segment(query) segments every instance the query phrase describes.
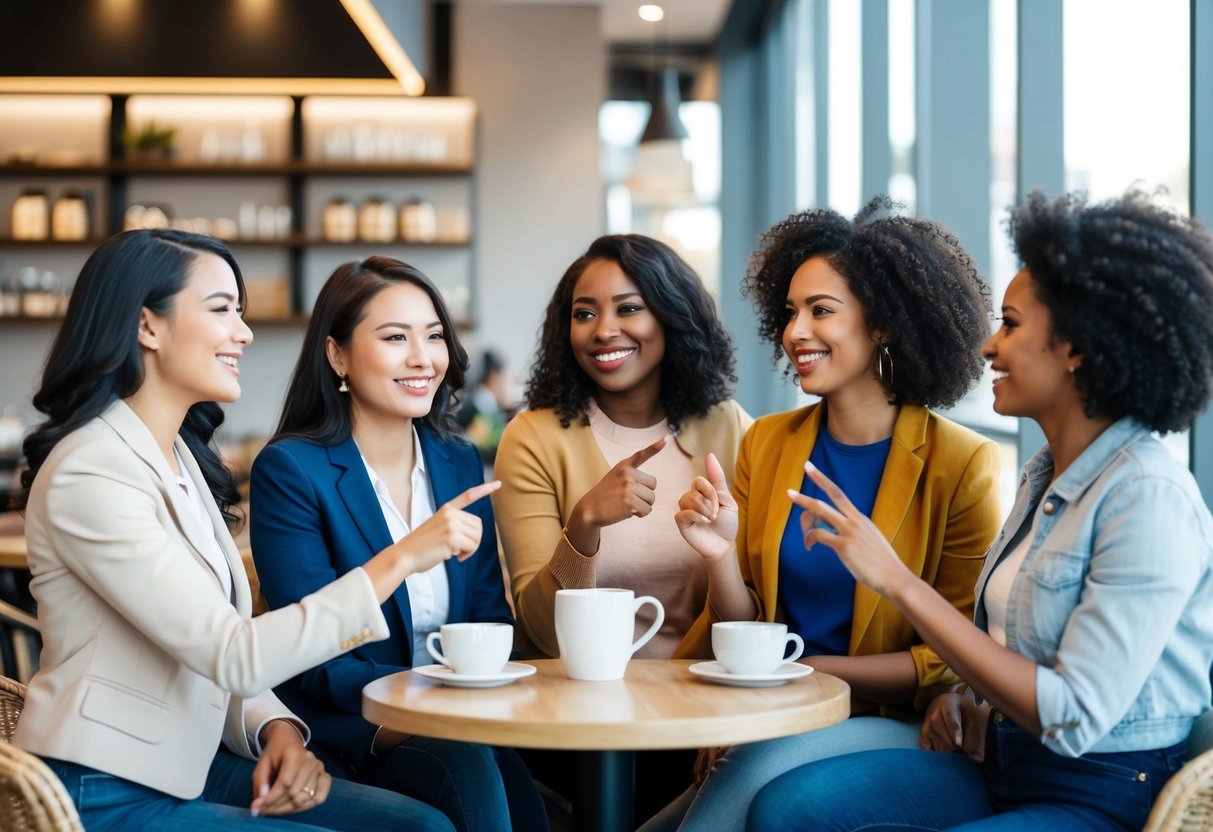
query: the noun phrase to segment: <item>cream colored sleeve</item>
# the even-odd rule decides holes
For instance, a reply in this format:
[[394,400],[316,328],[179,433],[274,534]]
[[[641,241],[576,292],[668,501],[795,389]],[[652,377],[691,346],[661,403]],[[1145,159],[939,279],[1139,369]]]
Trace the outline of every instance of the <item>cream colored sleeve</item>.
[[163,525],[157,515],[156,498],[147,492],[147,473],[132,454],[98,443],[78,449],[67,462],[40,475],[51,477],[41,514],[49,520],[43,533],[65,567],[85,583],[141,633],[182,664],[238,698],[254,698],[291,677],[349,649],[351,640],[365,641],[385,639],[389,632],[369,578],[358,568],[296,604],[250,619],[242,618],[218,589],[212,576]]
[[589,588],[595,586],[595,560],[576,551],[563,536],[564,518],[573,507],[560,505],[554,474],[559,468],[551,443],[546,444],[525,412],[508,424],[499,445],[495,465],[495,475],[503,485],[492,497],[494,511],[506,564],[510,577],[516,617],[531,641],[547,656],[558,656],[554,619],[555,592],[562,588]]

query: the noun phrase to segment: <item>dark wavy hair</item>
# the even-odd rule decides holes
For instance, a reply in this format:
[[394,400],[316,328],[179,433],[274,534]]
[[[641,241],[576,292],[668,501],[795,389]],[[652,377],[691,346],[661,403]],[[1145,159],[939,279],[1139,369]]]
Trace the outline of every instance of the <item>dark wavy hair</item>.
[[344,441],[351,435],[350,395],[338,392],[340,380],[334,373],[326,355],[326,341],[329,336],[340,346],[347,347],[354,330],[365,317],[368,304],[384,289],[403,283],[417,286],[429,296],[438,315],[449,354],[449,365],[434,397],[430,412],[420,421],[444,439],[453,437],[452,406],[456,404],[455,393],[463,387],[469,356],[457,337],[455,325],[439,291],[425,274],[412,266],[392,257],[374,256],[361,261],[343,264],[334,271],[322,288],[313,308],[300,356],[293,373],[276,433],[271,442],[296,436],[328,447]]
[[683,418],[690,416],[705,417],[713,406],[730,398],[734,364],[733,345],[698,274],[667,245],[647,236],[633,234],[600,236],[563,274],[548,305],[533,366],[526,388],[525,400],[530,408],[553,407],[565,428],[579,415],[583,424],[588,424],[587,407],[597,388],[575,359],[570,342],[573,289],[588,265],[595,260],[614,261],[639,288],[644,301],[662,326],[666,346],[661,366],[661,397],[671,429],[678,432]]
[[981,377],[984,363],[979,350],[990,331],[991,311],[988,289],[973,261],[954,236],[938,223],[906,216],[883,216],[898,207],[886,197],[875,197],[852,221],[827,208],[797,213],[780,222],[762,236],[742,284],[743,295],[751,297],[759,316],[759,335],[773,345],[773,363],[778,364],[783,356],[782,337],[788,320],[787,301],[792,275],[807,260],[822,255],[842,277],[862,306],[867,330],[883,334],[895,371],[882,381],[891,401],[934,407],[950,407],[972,388]]
[[1083,194],[1068,194],[1051,201],[1037,190],[1012,212],[1009,223],[1014,248],[1031,278],[1034,293],[1050,311],[1054,337],[1069,342],[1083,359],[1073,375],[1089,417],[1134,418],[1156,432],[1170,432],[1188,427],[1207,404],[1213,384],[1213,236],[1199,223],[1152,204],[1146,194],[1134,190],[1119,198],[1089,205]]
[[[141,312],[144,307],[160,316],[171,315],[175,296],[186,286],[193,263],[207,253],[223,259],[235,274],[241,306],[246,298],[242,274],[228,247],[211,237],[175,230],[137,230],[121,233],[105,241],[86,261],[75,284],[65,316],[53,342],[33,405],[48,418],[24,441],[24,453],[30,467],[21,475],[21,489],[13,495],[13,507],[21,511],[26,506],[30,489],[43,463],[59,441],[106,410],[115,400],[129,397],[139,389],[144,379],[143,357],[137,338]],[[211,443],[215,431],[224,421],[223,411],[215,402],[202,402],[190,407],[179,432],[198,464],[213,497],[229,527],[235,525],[241,517],[229,509],[240,500],[233,477]]]

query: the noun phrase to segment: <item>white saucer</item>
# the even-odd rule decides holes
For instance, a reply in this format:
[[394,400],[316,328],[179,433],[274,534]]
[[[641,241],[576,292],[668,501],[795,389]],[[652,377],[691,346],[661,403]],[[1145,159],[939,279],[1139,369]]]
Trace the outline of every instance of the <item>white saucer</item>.
[[444,665],[425,665],[413,668],[413,672],[420,676],[454,687],[467,688],[488,688],[502,686],[534,674],[537,668],[533,665],[516,662],[508,662],[500,672],[489,674],[459,674]]
[[770,687],[784,684],[791,680],[809,675],[814,671],[813,667],[792,662],[784,663],[771,674],[755,675],[734,675],[725,670],[719,662],[709,661],[690,665],[688,669],[692,674],[716,683],[740,687]]

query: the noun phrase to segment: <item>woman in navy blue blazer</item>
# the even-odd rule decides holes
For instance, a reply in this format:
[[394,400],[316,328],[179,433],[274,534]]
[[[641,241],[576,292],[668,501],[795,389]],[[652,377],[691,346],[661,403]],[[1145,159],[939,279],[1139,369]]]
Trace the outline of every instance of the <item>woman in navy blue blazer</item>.
[[439,540],[454,542],[450,559],[410,575],[382,608],[392,634],[383,642],[354,644],[351,651],[290,680],[276,691],[311,725],[317,744],[355,779],[421,799],[443,810],[459,830],[546,829],[546,815],[528,771],[513,751],[402,734],[365,722],[360,714],[362,688],[370,681],[429,661],[424,638],[447,622],[512,622],[497,554],[497,539],[489,500],[471,501],[467,492],[483,483],[483,467],[476,449],[450,432],[451,395],[462,386],[468,360],[440,294],[421,272],[394,258],[376,257],[339,267],[327,281],[316,302],[275,438],[258,456],[252,468],[250,516],[252,550],[264,595],[271,609],[292,604],[388,548],[428,550]]

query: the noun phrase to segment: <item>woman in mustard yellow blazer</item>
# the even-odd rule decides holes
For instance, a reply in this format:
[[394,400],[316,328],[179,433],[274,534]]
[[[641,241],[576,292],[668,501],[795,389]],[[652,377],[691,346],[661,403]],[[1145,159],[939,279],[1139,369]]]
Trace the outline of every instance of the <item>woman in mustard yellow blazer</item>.
[[708,607],[697,631],[706,638],[711,620],[784,621],[805,640],[806,663],[847,680],[853,690],[853,719],[827,730],[734,748],[717,760],[696,793],[690,791],[645,828],[742,829],[750,802],[764,783],[802,762],[871,748],[916,747],[919,729],[916,714],[934,689],[957,680],[894,606],[858,583],[826,546],[805,547],[800,507],[794,507],[788,493],[815,491],[805,472],[809,463],[829,473],[890,541],[904,562],[968,616],[983,555],[999,528],[997,445],[927,409],[951,406],[981,377],[980,345],[989,331],[989,302],[980,276],[957,240],[934,222],[878,215],[889,203],[876,199],[852,222],[828,209],[795,214],[764,235],[743,286],[758,307],[762,336],[773,344],[776,359],[785,354],[803,392],[821,400],[800,409],[759,419],[741,441],[732,491],[726,486],[714,457],[680,501],[677,522],[686,540],[704,557],[710,575]]

